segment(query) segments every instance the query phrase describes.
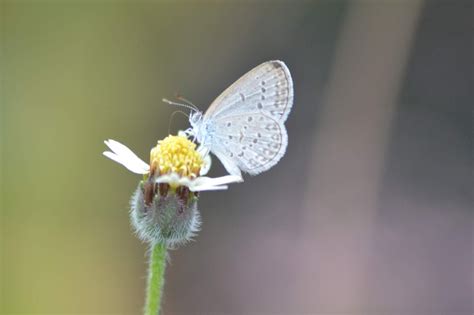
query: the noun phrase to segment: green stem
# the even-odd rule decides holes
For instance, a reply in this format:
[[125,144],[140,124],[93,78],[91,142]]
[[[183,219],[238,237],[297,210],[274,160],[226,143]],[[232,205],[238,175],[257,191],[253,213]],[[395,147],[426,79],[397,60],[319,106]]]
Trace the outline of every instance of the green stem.
[[148,282],[146,296],[145,315],[159,315],[160,311],[160,307],[164,282],[164,275],[166,263],[166,258],[167,250],[165,245],[160,243],[152,245],[150,259],[149,267]]

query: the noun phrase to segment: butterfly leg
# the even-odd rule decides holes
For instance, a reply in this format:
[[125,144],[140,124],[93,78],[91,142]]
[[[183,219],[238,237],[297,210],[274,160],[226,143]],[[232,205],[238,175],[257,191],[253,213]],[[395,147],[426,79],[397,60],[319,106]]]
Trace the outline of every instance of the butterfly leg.
[[191,136],[193,136],[195,139],[194,135],[193,130],[192,128],[189,128],[183,131],[179,131],[183,133],[182,134],[188,138]]

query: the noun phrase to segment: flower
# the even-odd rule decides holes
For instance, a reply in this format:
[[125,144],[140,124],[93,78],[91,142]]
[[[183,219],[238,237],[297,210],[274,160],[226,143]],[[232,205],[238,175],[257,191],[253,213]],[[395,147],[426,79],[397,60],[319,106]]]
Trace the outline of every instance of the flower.
[[152,244],[161,243],[169,247],[184,243],[192,238],[199,229],[200,223],[200,216],[197,208],[198,192],[210,190],[222,190],[228,188],[226,184],[243,181],[241,176],[230,175],[214,178],[204,176],[209,170],[211,163],[209,151],[204,148],[196,148],[196,144],[188,140],[185,135],[181,134],[177,136],[169,136],[159,141],[150,153],[150,161],[149,165],[136,156],[131,150],[124,145],[114,140],[104,141],[110,150],[102,153],[107,157],[119,163],[134,173],[144,175],[131,199],[131,221],[139,238]]
[[150,151],[150,168],[153,173],[157,171],[161,174],[175,173],[183,177],[195,178],[200,171],[204,164],[204,158],[195,150],[196,145],[183,136],[169,136],[162,140],[158,141],[158,145]]
[[175,136],[170,135],[163,140],[158,141],[157,146],[152,149],[150,155],[150,166],[136,155],[126,146],[114,140],[107,140],[103,142],[112,150],[103,152],[104,155],[122,165],[132,172],[138,174],[147,174],[151,176],[159,175],[155,178],[156,183],[168,183],[171,187],[176,188],[180,186],[185,186],[194,192],[209,190],[224,190],[228,188],[226,184],[243,181],[242,176],[230,175],[214,178],[202,176],[206,174],[210,168],[211,162],[209,154],[200,148],[196,149],[196,145],[185,137],[181,135]]

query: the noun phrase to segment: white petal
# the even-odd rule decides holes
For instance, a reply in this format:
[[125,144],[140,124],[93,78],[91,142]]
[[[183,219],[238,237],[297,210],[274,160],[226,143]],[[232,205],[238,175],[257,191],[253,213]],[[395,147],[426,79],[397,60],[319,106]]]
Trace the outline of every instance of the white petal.
[[209,171],[211,167],[212,163],[211,157],[210,154],[207,154],[207,155],[203,157],[203,166],[201,167],[200,174],[201,176],[206,175]]
[[226,185],[217,186],[213,186],[201,185],[203,186],[193,187],[189,187],[190,190],[194,192],[198,191],[202,191],[219,190],[224,190],[228,189],[228,186]]
[[122,144],[114,140],[109,139],[109,140],[103,142],[114,152],[114,153],[118,155],[123,157],[128,160],[129,159],[138,163],[148,165],[135,155],[129,148]]
[[203,166],[201,167],[200,174],[198,174],[202,176],[207,174],[211,166],[212,162],[210,155],[210,151],[207,147],[200,145],[196,150],[201,156],[203,160]]
[[170,173],[172,174],[162,175],[156,178],[155,181],[157,183],[164,183],[173,184],[177,185],[190,187],[192,184],[193,180],[190,179],[186,177],[182,177],[176,173]]
[[230,175],[216,178],[204,177],[199,177],[193,181],[189,187],[191,191],[195,191],[216,190],[223,190],[227,189],[227,184],[237,182],[241,182],[243,181],[242,177],[238,176]]
[[203,158],[207,155],[209,155],[210,151],[210,149],[208,147],[201,145],[200,144],[196,150]]
[[195,185],[196,180],[192,180],[186,177],[181,177],[179,174],[175,173],[169,173],[171,174],[162,175],[156,178],[155,181],[157,183],[163,183],[172,184],[176,185],[189,187],[191,191],[195,191],[193,188]]
[[132,172],[138,174],[145,174],[149,172],[149,165],[142,160],[138,157],[128,148],[122,144],[116,141],[112,140],[103,141],[113,152],[107,151],[103,152],[104,155],[122,165]]
[[203,177],[199,177],[194,180],[194,184],[197,186],[205,185],[216,186],[232,183],[241,182],[243,181],[242,177],[237,175],[226,175],[228,176],[216,177],[218,178]]
[[225,184],[243,181],[242,177],[238,176],[230,175],[225,176],[216,178],[204,177],[199,177],[195,179],[190,179],[187,177],[182,177],[176,173],[172,173],[157,177],[155,180],[156,183],[165,183],[188,187],[192,191],[224,190],[229,187]]
[[104,155],[121,164],[133,172],[139,174],[144,174],[148,172],[149,170],[149,166],[135,155],[134,154],[130,154],[119,151],[120,152],[104,152]]
[[103,155],[113,160],[122,165],[132,172],[138,174],[145,174],[149,172],[149,168],[148,166],[144,167],[141,166],[136,163],[134,163],[129,160],[124,160],[123,157],[117,155],[111,152],[107,151],[102,153],[104,154]]

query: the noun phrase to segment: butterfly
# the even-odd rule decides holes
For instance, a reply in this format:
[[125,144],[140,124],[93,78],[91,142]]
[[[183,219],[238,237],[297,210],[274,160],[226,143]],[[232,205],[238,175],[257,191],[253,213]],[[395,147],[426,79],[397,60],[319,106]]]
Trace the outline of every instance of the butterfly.
[[194,137],[202,146],[216,155],[228,172],[233,175],[241,176],[241,172],[256,175],[269,169],[278,163],[285,153],[288,143],[287,131],[284,124],[292,108],[294,95],[292,78],[288,69],[283,61],[274,60],[262,63],[245,74],[217,97],[211,104],[205,113],[195,110],[191,114],[189,120],[192,127],[187,130],[187,134]]

